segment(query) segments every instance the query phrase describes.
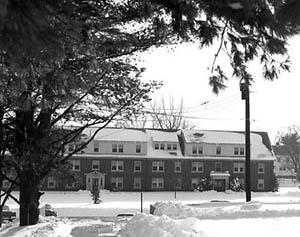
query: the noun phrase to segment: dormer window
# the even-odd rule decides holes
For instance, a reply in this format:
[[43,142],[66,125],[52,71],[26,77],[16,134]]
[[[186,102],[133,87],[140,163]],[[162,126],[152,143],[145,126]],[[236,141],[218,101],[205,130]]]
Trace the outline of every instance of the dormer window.
[[171,144],[167,144],[167,150],[171,150],[172,146]]
[[216,153],[217,155],[221,154],[221,146],[217,146],[216,149]]
[[177,150],[177,144],[173,144],[172,149],[173,150]]
[[165,150],[165,144],[161,143],[160,146],[160,150]]
[[141,153],[141,144],[136,144],[136,153]]
[[118,149],[119,153],[123,153],[123,144],[119,144]]
[[155,150],[159,150],[159,144],[157,143],[156,142],[154,146]]
[[112,152],[115,153],[117,152],[117,144],[112,144]]
[[95,141],[94,144],[94,152],[99,152],[99,142]]
[[193,146],[192,151],[193,154],[197,154],[197,147],[195,146]]

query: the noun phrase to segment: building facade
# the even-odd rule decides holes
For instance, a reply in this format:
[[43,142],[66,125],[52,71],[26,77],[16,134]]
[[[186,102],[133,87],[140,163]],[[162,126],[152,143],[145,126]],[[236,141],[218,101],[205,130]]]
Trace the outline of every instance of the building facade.
[[[43,183],[42,189],[48,190],[83,189],[91,190],[95,186],[100,189],[134,191],[149,191],[194,190],[204,178],[209,179],[214,189],[220,191],[229,190],[232,179],[239,178],[241,184],[245,183],[245,137],[243,132],[196,130],[181,130],[175,131],[147,129],[133,129],[105,128],[99,132],[91,143],[79,154],[74,155],[70,160],[72,171],[78,178],[76,182],[68,183],[53,174],[48,176]],[[272,178],[275,158],[272,152],[272,148],[267,133],[261,132],[251,132],[251,190],[256,191],[268,191],[272,189]],[[93,128],[85,131],[88,136],[93,133]],[[73,150],[72,143],[68,149]]]

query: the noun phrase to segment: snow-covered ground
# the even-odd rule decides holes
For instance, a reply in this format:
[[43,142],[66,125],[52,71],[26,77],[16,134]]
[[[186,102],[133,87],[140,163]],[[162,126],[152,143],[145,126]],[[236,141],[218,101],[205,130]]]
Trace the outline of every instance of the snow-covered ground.
[[[135,192],[114,192],[102,191],[101,196],[102,202],[98,204],[93,204],[89,193],[85,191],[73,192],[46,192],[41,201],[43,203],[50,203],[58,213],[59,218],[42,218],[38,225],[24,228],[17,227],[17,222],[6,226],[0,230],[0,236],[16,236],[20,237],[31,236],[87,236],[106,236],[143,237],[195,236],[204,237],[242,236],[246,237],[269,235],[273,237],[299,233],[300,213],[300,189],[296,187],[280,188],[279,193],[252,193],[252,199],[251,203],[245,203],[245,193],[226,192],[226,193],[212,191],[208,192],[177,192],[175,197],[175,192],[151,192],[143,193],[143,209],[144,213],[140,213],[141,204],[140,199],[142,194]],[[137,213],[134,217],[128,219],[114,217],[121,213]],[[155,215],[148,215],[150,203],[155,205]],[[17,210],[17,206],[9,199],[9,205],[13,210]],[[111,216],[105,218],[102,216]]]

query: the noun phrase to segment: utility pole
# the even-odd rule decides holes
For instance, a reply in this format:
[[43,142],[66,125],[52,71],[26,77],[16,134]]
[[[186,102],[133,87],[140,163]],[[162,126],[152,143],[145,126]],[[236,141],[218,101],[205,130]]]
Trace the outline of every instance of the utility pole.
[[249,85],[249,81],[244,81],[240,83],[240,88],[242,95],[242,100],[245,100],[245,144],[246,148],[245,157],[245,175],[246,183],[245,181],[246,195],[246,202],[252,201],[251,200],[251,167],[250,156],[251,158],[250,150],[251,146],[250,137],[250,106]]

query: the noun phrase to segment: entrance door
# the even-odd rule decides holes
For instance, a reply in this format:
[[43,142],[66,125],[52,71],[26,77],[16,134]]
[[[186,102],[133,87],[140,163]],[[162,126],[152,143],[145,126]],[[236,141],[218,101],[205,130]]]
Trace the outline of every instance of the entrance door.
[[219,192],[224,192],[225,190],[225,179],[215,179],[214,182],[214,190],[218,191]]
[[96,187],[99,189],[99,178],[92,178],[92,190],[95,186]]

